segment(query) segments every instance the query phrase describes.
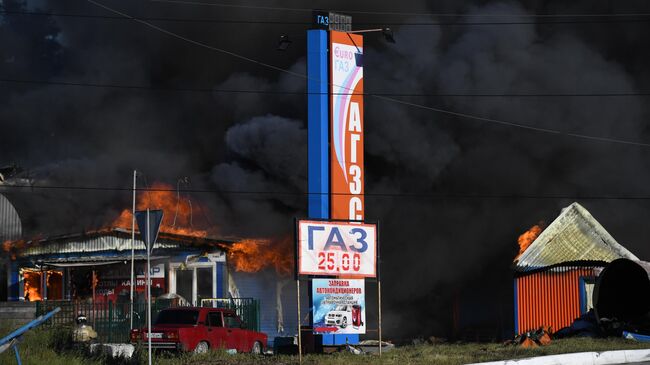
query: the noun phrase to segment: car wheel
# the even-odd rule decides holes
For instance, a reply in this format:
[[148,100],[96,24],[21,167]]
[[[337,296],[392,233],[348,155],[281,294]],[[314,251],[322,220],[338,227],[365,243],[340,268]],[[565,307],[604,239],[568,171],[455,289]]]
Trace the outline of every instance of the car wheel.
[[342,322],[340,326],[342,328],[346,328],[347,326],[347,317],[343,317]]
[[207,342],[203,341],[202,341],[198,343],[194,350],[195,355],[196,354],[200,354],[207,353],[209,346]]
[[261,354],[262,350],[262,346],[261,346],[260,342],[256,341],[253,345],[251,349],[251,353],[254,354],[258,355]]

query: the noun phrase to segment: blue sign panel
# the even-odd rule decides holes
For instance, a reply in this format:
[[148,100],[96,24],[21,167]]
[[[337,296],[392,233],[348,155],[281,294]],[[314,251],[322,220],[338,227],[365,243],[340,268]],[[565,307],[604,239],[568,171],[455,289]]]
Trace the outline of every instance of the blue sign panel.
[[147,210],[145,211],[136,211],[135,214],[136,219],[142,239],[150,253],[155,242],[157,238],[160,226],[163,216],[163,210]]
[[329,148],[328,144],[329,138],[328,128],[329,122],[328,86],[329,82],[328,71],[328,41],[327,30],[309,30],[307,33],[308,37],[307,52],[308,50],[307,64],[308,116],[308,189],[309,193],[308,206],[308,214],[310,218],[329,219]]

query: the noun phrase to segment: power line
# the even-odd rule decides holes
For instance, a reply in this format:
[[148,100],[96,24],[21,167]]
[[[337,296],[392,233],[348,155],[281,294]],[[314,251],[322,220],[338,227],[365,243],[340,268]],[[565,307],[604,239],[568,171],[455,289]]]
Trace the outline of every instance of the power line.
[[[396,22],[392,21],[380,22],[355,22],[355,25],[362,26],[475,26],[521,25],[583,24],[631,23],[646,23],[650,22],[650,18],[640,19],[618,18],[612,19],[599,19],[563,20],[545,21],[547,20],[527,21],[489,21],[477,22],[473,21],[407,22]],[[312,26],[313,22],[295,21],[251,20],[241,19],[237,20],[227,19],[207,19],[164,17],[138,17],[134,16],[133,18],[148,21],[192,23],[233,24],[237,25],[242,24],[289,25],[297,25]],[[0,10],[0,14],[9,15],[38,16],[89,19],[122,20],[128,21],[132,19],[121,16],[86,14],[25,11],[12,11]]]
[[237,53],[220,48],[211,46],[205,43],[191,39],[157,26],[146,21],[133,17],[129,15],[92,0],[86,0],[89,2],[97,6],[109,11],[145,25],[160,32],[189,43],[231,56],[238,59],[256,64],[270,69],[303,78],[305,77],[305,75],[278,67]]
[[589,140],[645,147],[650,147],[650,143],[646,143],[630,141],[607,137],[594,136],[568,132],[547,128],[538,127],[530,125],[479,116],[432,107],[377,95],[373,95],[373,97],[417,108],[467,119],[471,119],[491,123],[512,127],[546,133],[550,134],[561,135]]
[[[457,13],[435,13],[413,12],[377,11],[353,10],[330,10],[334,12],[353,14],[380,15],[413,16],[450,17],[493,17],[541,18],[562,17],[627,17],[650,16],[650,13],[588,13],[544,14],[479,14]],[[260,6],[205,2],[185,0],[150,0],[150,2],[169,3],[176,4],[205,6],[257,10],[287,11],[298,12],[312,12],[317,9],[309,8],[284,7]]]
[[[494,124],[556,135],[561,135],[593,141],[613,143],[641,147],[650,147],[649,143],[630,141],[608,137],[593,136],[589,135],[568,132],[547,128],[537,127],[525,124],[484,117],[418,104],[380,95],[372,95],[372,97],[382,100],[443,114],[450,115],[466,119],[470,119]],[[236,58],[262,66],[270,69],[305,79],[310,80],[306,75],[279,67],[217,47],[214,47],[199,41],[193,40],[162,28],[145,21],[134,18],[129,15],[92,0],[87,1],[109,11],[126,17],[173,37],[204,48],[226,54]],[[347,88],[337,85],[332,85],[339,87],[346,89]],[[322,80],[313,80],[322,83]]]
[[[276,21],[262,20],[233,20],[211,19],[198,19],[180,18],[158,17],[133,17],[141,20],[152,21],[186,22],[191,23],[213,23],[236,24],[266,24],[289,25],[295,24],[298,25],[306,25],[312,23],[306,22]],[[122,16],[86,14],[59,13],[47,12],[21,11],[8,11],[0,10],[0,14],[12,15],[38,16],[80,18],[97,19],[128,21],[133,20]]]
[[626,92],[586,93],[398,93],[376,92],[354,93],[322,93],[302,91],[266,90],[244,89],[198,88],[186,87],[173,87],[138,85],[112,84],[80,82],[16,79],[0,78],[0,82],[19,84],[51,85],[62,86],[84,87],[118,89],[172,92],[188,92],[242,94],[294,95],[351,95],[374,96],[409,97],[457,97],[516,98],[561,97],[625,97],[650,96],[650,92]]
[[[557,195],[523,194],[494,194],[444,193],[380,193],[365,193],[364,197],[375,198],[421,198],[444,199],[530,199],[549,200],[553,199],[604,200],[650,200],[650,196],[642,195],[630,195],[626,196],[614,195],[571,195],[567,194]],[[321,195],[348,196],[354,195],[349,193],[320,193],[273,191],[235,190],[201,189],[148,188],[137,188],[136,191],[149,193],[154,192],[177,192],[186,194],[197,193],[209,193],[229,195],[246,195],[250,196],[261,195],[284,196],[317,196]],[[33,190],[64,190],[83,191],[132,192],[133,187],[86,186],[40,185],[0,185],[0,191],[6,188],[16,190],[11,193],[33,193]]]

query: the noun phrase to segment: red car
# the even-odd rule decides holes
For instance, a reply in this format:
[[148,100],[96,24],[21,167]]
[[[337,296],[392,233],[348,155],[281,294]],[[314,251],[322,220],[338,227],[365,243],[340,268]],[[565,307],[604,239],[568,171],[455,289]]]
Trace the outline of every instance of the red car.
[[[168,349],[203,353],[211,349],[233,349],[240,352],[262,353],[267,347],[267,335],[263,333],[249,330],[242,328],[242,323],[238,315],[233,310],[201,307],[180,307],[162,310],[153,324],[151,333],[152,349]],[[131,343],[135,344],[139,342],[144,345],[148,342],[147,327],[140,329],[133,329],[130,334]]]

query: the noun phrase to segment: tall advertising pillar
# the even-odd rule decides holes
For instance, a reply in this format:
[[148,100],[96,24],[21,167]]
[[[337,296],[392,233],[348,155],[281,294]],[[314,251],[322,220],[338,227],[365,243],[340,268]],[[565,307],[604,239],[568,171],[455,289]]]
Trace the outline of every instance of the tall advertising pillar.
[[[364,207],[363,88],[363,67],[362,63],[363,43],[362,36],[341,31],[332,30],[330,25],[330,30],[316,29],[308,31],[307,58],[308,122],[308,188],[309,192],[308,209],[309,218],[364,221]],[[322,345],[356,344],[359,340],[359,329],[353,331],[347,330],[334,333],[322,334]],[[334,24],[350,31],[351,17],[345,17],[343,22],[340,14]],[[354,311],[354,305],[349,305],[357,315],[358,328],[365,329],[360,310]],[[313,298],[310,278],[310,303]],[[328,19],[333,17],[331,12]]]

